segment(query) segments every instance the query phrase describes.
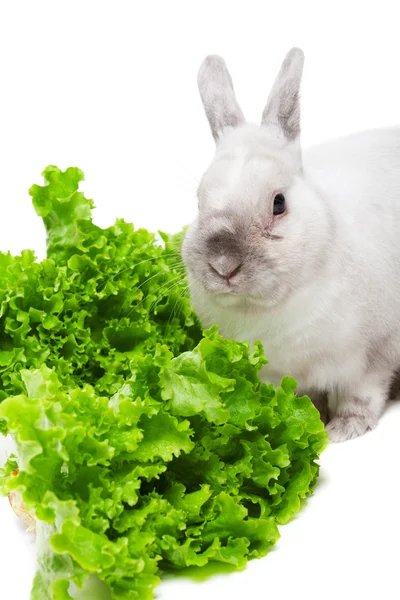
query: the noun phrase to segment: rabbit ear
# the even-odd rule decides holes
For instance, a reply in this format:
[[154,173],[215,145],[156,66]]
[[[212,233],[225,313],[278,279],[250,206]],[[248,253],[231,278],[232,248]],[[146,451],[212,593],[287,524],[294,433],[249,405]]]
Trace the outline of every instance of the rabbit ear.
[[262,117],[262,125],[267,126],[277,126],[285,139],[292,142],[298,138],[300,134],[300,117],[299,94],[304,61],[304,54],[302,50],[298,48],[292,48],[286,55],[268,98]]
[[224,61],[220,56],[212,55],[205,58],[199,70],[197,79],[200,94],[211,129],[214,139],[218,140],[225,128],[239,126],[245,122],[243,114],[237,102],[234,91],[231,77]]

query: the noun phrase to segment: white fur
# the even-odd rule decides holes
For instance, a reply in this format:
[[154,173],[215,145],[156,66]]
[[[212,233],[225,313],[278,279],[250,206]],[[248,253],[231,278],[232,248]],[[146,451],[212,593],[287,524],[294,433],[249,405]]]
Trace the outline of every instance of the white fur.
[[192,301],[205,327],[217,322],[223,336],[262,342],[269,362],[262,376],[277,385],[283,376],[291,374],[304,390],[328,391],[336,415],[328,426],[331,439],[341,441],[361,434],[375,426],[385,403],[391,378],[400,365],[400,128],[381,129],[355,134],[308,150],[302,154],[302,170],[298,168],[300,151],[295,144],[277,145],[264,127],[245,125],[226,132],[217,148],[216,155],[199,188],[200,216],[210,214],[208,231],[219,230],[223,221],[228,229],[231,222],[223,213],[227,206],[238,215],[245,208],[255,222],[267,209],[267,199],[274,190],[284,189],[288,202],[288,214],[272,222],[272,232],[284,238],[266,245],[265,252],[274,259],[275,268],[256,269],[249,280],[239,274],[228,291],[223,289],[225,281],[205,281],[194,265],[193,250],[199,244],[200,220],[196,221],[188,231],[183,252],[188,269]]

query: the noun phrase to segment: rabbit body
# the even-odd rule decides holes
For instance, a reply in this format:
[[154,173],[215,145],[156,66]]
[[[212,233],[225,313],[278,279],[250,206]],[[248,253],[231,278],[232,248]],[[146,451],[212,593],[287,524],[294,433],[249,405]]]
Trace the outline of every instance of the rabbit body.
[[[298,88],[302,66],[302,52],[294,50],[286,58],[267,104],[261,127],[245,124],[241,111],[236,106],[230,79],[225,80],[229,118],[215,110],[219,100],[211,99],[209,87],[202,95],[217,144],[217,152],[199,187],[199,216],[188,230],[183,247],[183,257],[187,267],[192,301],[205,328],[216,322],[225,337],[262,342],[269,362],[263,369],[262,378],[277,385],[283,376],[290,374],[299,382],[299,392],[308,393],[319,409],[324,420],[328,420],[327,397],[329,401],[331,419],[327,427],[331,440],[342,441],[358,436],[375,427],[387,399],[392,378],[400,366],[400,128],[379,129],[352,135],[300,152],[298,98],[288,92]],[[275,206],[282,208],[282,191],[285,199],[285,213],[275,214]],[[287,96],[295,99],[288,106]],[[220,77],[222,62],[217,62]]]

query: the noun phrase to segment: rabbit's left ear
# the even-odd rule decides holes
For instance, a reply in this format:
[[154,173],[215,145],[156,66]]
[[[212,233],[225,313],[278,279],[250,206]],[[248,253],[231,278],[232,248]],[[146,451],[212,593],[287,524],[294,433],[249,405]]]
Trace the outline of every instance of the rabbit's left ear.
[[262,117],[262,126],[273,127],[276,131],[279,137],[291,143],[300,137],[300,113],[299,96],[304,60],[304,54],[302,50],[298,48],[292,48],[286,56],[268,98]]
[[236,127],[245,123],[244,116],[236,98],[231,77],[224,60],[220,56],[214,55],[210,55],[204,59],[198,73],[198,85],[200,94],[211,129],[214,138],[216,143],[227,127]]

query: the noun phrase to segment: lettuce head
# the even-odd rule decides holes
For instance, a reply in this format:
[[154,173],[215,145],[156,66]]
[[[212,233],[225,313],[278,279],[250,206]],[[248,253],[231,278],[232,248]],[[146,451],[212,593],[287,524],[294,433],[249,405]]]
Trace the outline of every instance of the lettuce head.
[[37,570],[32,589],[31,600],[65,600],[78,597],[81,589],[89,588],[88,597],[108,597],[117,600],[151,600],[163,570],[205,565],[212,561],[243,568],[249,558],[264,556],[279,538],[278,526],[287,522],[314,488],[319,472],[318,458],[328,439],[318,412],[307,397],[295,396],[296,381],[287,376],[278,388],[262,383],[257,375],[266,362],[261,345],[223,339],[215,326],[203,333],[188,300],[186,279],[179,252],[182,234],[156,236],[121,220],[105,230],[92,223],[92,203],[78,189],[84,174],[78,169],[46,168],[44,186],[33,185],[30,191],[36,212],[43,220],[47,234],[47,258],[39,263],[30,250],[16,257],[0,253],[0,430],[14,438],[17,450],[1,471],[0,484],[3,492],[18,494],[36,522]]

